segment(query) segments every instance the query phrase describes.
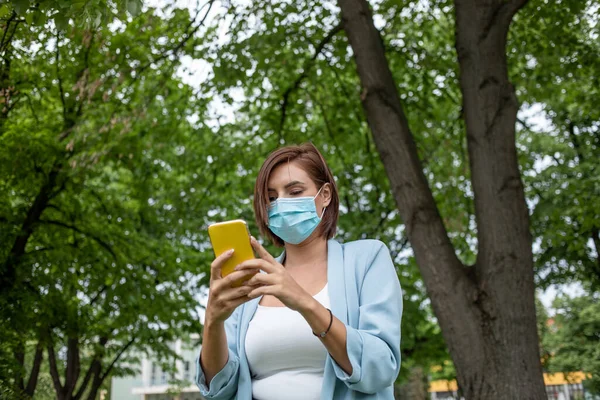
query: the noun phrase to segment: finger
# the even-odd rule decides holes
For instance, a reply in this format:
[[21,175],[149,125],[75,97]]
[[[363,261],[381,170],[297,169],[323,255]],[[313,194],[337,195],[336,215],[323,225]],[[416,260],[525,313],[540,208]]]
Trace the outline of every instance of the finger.
[[277,286],[271,285],[267,285],[265,286],[261,286],[251,291],[247,296],[251,299],[261,296],[266,295],[276,295],[277,291]]
[[220,293],[225,291],[231,288],[233,282],[237,281],[238,279],[242,279],[253,273],[251,270],[245,270],[243,271],[236,271],[231,273],[225,277],[220,279],[217,279],[211,282],[211,286],[210,288],[211,292]]
[[221,279],[220,286],[224,291],[226,289],[224,288],[229,288],[234,282],[250,275],[258,273],[258,269],[247,269],[240,271],[236,271],[228,275],[224,278]]
[[248,293],[249,293],[255,288],[250,286],[242,286],[238,287],[224,290],[219,296],[221,301],[229,301],[237,299],[241,297],[247,297]]
[[230,309],[234,309],[238,307],[238,306],[251,300],[253,299],[251,298],[250,298],[246,295],[241,297],[240,297],[230,301],[229,303],[228,301],[228,307],[230,307]]
[[248,269],[260,269],[268,273],[272,273],[278,271],[277,263],[270,263],[263,259],[258,258],[245,261],[236,266],[235,269],[237,271]]
[[270,263],[276,263],[276,261],[268,251],[252,236],[251,237],[251,244],[254,249],[257,253],[260,258],[265,260]]
[[259,274],[261,273],[257,274],[246,282],[245,285],[249,286],[264,285],[271,285],[276,283],[277,279],[278,278],[274,275],[270,274]]
[[224,262],[233,256],[234,250],[232,249],[229,250],[224,252],[215,258],[211,264],[211,279],[220,279],[221,277],[221,268]]

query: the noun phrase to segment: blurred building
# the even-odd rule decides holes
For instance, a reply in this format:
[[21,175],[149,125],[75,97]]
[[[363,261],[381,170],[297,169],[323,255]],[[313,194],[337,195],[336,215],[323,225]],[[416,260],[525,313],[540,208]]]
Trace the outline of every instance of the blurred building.
[[[151,358],[142,358],[141,363],[138,367],[140,374],[133,376],[111,378],[110,400],[204,400],[194,382],[196,369],[195,364],[199,348],[191,346],[178,339],[171,347],[183,359],[175,361],[176,372],[164,371],[161,367],[161,363]],[[197,341],[199,336],[195,335],[191,341]]]

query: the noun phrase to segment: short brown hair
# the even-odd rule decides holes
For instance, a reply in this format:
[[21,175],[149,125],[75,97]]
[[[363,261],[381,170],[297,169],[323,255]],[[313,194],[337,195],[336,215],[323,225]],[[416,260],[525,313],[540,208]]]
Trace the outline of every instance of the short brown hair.
[[279,247],[284,246],[284,241],[270,231],[268,224],[268,214],[267,209],[269,204],[268,183],[271,172],[282,163],[296,161],[319,188],[328,182],[331,192],[331,200],[321,222],[317,228],[320,236],[331,239],[335,234],[339,212],[339,200],[337,188],[332,173],[325,160],[317,148],[311,143],[306,143],[299,145],[293,145],[282,147],[272,152],[264,162],[260,169],[255,183],[253,204],[255,213],[256,222],[262,235],[268,238]]

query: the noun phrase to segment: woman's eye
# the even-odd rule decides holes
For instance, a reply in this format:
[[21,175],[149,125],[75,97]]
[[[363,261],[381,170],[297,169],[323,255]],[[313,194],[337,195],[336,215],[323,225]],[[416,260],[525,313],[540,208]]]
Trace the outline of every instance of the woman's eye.
[[278,198],[275,197],[269,197],[269,202],[273,202]]
[[296,191],[293,191],[289,193],[292,195],[298,195],[302,193],[302,191],[300,190]]

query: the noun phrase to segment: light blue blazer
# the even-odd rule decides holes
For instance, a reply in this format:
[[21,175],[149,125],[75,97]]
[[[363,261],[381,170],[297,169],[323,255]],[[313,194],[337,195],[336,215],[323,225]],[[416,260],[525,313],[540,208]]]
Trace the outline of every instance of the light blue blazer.
[[[400,330],[402,311],[402,293],[397,274],[388,249],[384,243],[376,240],[363,240],[342,244],[330,239],[328,245],[328,288],[332,313],[347,326],[347,351],[352,367],[352,375],[346,374],[328,354],[326,359],[321,399],[394,399],[393,385],[399,373],[401,360],[400,347]],[[225,323],[229,352],[229,358],[223,369],[212,378],[208,389],[198,356],[196,382],[202,395],[208,399],[229,399],[252,400],[251,375],[245,351],[246,332],[261,298],[256,298],[237,308]],[[277,260],[283,259],[284,253]]]

